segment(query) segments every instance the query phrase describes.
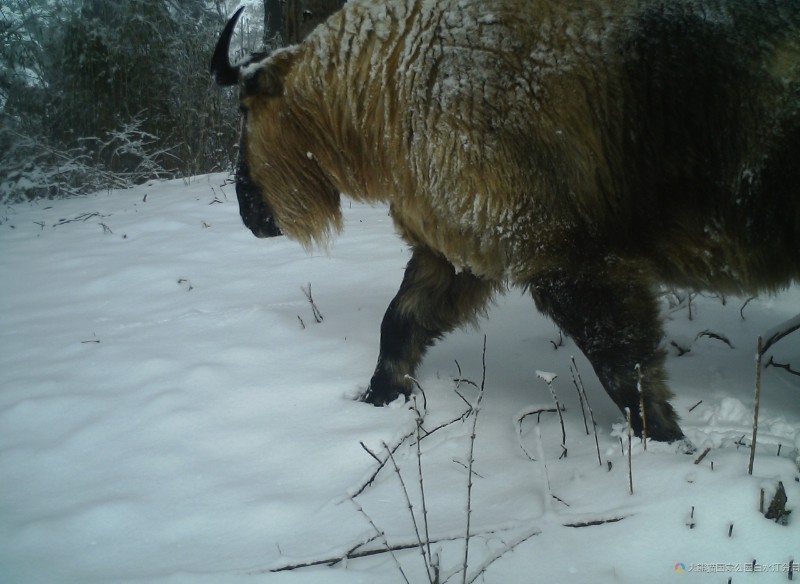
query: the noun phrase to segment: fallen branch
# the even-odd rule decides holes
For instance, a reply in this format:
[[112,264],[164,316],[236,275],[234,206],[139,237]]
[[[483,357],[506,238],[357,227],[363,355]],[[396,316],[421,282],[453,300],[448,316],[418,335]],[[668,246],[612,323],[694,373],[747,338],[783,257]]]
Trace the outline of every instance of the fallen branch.
[[762,354],[766,353],[772,346],[782,339],[800,328],[800,313],[797,316],[783,323],[761,336],[766,339],[763,343]]
[[772,366],[785,370],[789,373],[796,376],[800,376],[800,372],[792,368],[790,364],[784,364],[775,362],[771,355],[768,361],[763,368],[766,368]]
[[695,465],[699,464],[706,456],[711,450],[712,449],[708,446],[694,462]]
[[[357,544],[341,555],[299,562],[290,562],[276,567],[249,572],[248,575],[254,575],[295,570],[299,569],[326,565],[332,567],[344,561],[409,550],[419,547],[419,542],[390,543],[381,547],[366,547],[359,549],[381,538],[381,535],[375,535],[367,541]],[[628,516],[595,519],[584,521],[577,521],[561,524],[565,527],[578,528],[584,528],[619,522],[627,518]],[[508,546],[501,550],[504,554],[532,537],[541,534],[541,530],[534,529],[514,539]],[[510,531],[515,528],[501,528],[472,533],[471,537],[481,537],[494,536]],[[428,545],[458,540],[462,538],[454,535],[432,539],[422,543]],[[475,570],[478,574],[501,556],[497,556],[490,562],[485,561]],[[472,574],[468,582],[473,582],[476,574]],[[461,566],[455,573],[448,576],[449,577],[461,572]]]
[[728,338],[721,334],[708,330],[704,330],[697,334],[695,338],[696,341],[701,337],[708,337],[712,339],[718,340],[726,344],[729,348],[733,349],[734,348],[731,342]]
[[614,523],[624,520],[628,516],[620,516],[619,517],[615,517],[586,521],[582,522],[568,523],[562,525],[565,527],[580,528],[603,525],[603,524]]

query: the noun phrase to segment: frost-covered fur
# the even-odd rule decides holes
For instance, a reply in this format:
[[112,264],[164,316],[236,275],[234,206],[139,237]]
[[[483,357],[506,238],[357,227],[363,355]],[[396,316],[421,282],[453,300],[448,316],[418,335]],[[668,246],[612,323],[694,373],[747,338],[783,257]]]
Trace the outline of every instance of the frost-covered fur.
[[404,281],[383,320],[379,362],[364,399],[378,405],[410,392],[409,380],[427,348],[441,335],[479,315],[493,294],[509,282],[530,290],[538,308],[552,317],[589,358],[601,382],[620,408],[630,407],[637,431],[642,430],[634,365],[642,365],[648,434],[669,441],[682,436],[666,387],[659,315],[653,289],[658,283],[746,294],[782,287],[800,278],[800,1],[780,0],[351,0],[303,43],[251,64],[239,72],[246,118],[242,178],[255,186],[283,232],[307,246],[324,243],[341,228],[340,191],[360,200],[389,202],[396,228],[414,250]]

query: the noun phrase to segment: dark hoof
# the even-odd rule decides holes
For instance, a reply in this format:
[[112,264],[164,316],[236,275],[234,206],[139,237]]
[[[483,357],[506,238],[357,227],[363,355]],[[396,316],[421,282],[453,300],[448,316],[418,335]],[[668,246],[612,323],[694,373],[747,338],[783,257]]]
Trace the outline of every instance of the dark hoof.
[[405,393],[395,390],[382,390],[384,391],[373,389],[372,384],[359,399],[360,401],[371,404],[377,407],[381,407],[395,401],[401,395],[405,396]]

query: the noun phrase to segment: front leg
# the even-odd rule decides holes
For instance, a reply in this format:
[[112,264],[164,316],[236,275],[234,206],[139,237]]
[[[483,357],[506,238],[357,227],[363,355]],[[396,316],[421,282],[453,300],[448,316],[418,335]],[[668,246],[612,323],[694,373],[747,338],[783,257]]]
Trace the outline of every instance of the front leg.
[[400,395],[409,396],[413,387],[407,376],[413,376],[427,349],[445,334],[465,323],[473,322],[483,311],[498,287],[497,283],[481,279],[468,272],[457,273],[453,266],[444,257],[425,247],[415,247],[399,290],[387,309],[381,325],[380,350],[377,365],[367,390],[361,400],[379,406],[393,401]]
[[633,428],[637,435],[642,434],[641,402],[637,387],[638,377],[634,367],[641,366],[647,435],[655,440],[672,441],[684,438],[677,416],[669,401],[672,394],[665,382],[665,352],[659,347],[663,331],[656,299],[646,272],[633,262],[602,259],[592,262],[583,259],[573,262],[563,262],[563,268],[554,268],[534,278],[530,287],[539,310],[549,315],[572,339],[589,360],[606,391],[621,410],[630,409]]

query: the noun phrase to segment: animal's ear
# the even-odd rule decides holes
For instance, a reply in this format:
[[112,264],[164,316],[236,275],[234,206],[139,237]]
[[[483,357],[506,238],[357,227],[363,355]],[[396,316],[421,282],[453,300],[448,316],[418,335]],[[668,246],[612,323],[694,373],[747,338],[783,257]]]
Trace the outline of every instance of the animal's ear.
[[244,95],[250,96],[278,97],[284,94],[285,80],[295,60],[295,53],[290,50],[280,50],[261,62],[244,68],[242,81],[244,86]]

